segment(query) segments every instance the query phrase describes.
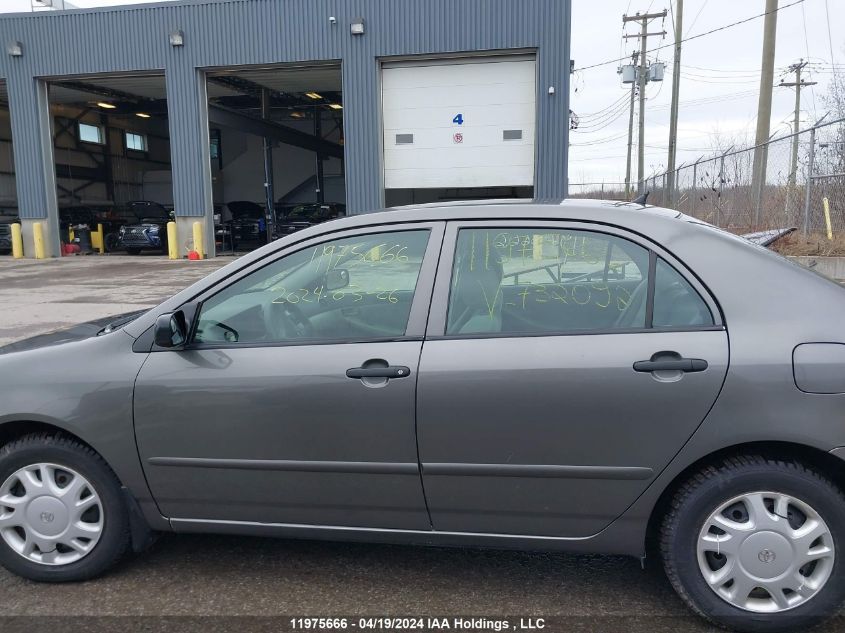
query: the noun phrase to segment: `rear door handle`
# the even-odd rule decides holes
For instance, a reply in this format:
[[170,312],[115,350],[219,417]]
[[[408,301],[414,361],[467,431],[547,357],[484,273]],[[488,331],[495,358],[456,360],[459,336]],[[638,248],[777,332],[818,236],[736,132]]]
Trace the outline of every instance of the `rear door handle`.
[[649,373],[659,371],[678,371],[686,373],[692,373],[705,371],[708,367],[708,361],[701,359],[675,358],[657,359],[656,360],[640,361],[634,363],[633,367],[635,371]]
[[366,378],[402,378],[410,375],[410,369],[406,366],[389,366],[385,367],[365,367],[351,368],[346,371],[346,377],[357,379]]

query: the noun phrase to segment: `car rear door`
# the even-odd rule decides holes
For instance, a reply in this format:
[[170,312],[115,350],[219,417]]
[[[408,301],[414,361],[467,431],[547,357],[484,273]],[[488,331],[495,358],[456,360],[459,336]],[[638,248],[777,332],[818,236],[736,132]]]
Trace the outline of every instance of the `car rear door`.
[[517,221],[448,223],[419,372],[417,426],[420,459],[426,496],[434,528],[443,531],[582,537],[598,533],[629,506],[667,464],[704,419],[719,394],[728,364],[728,338],[716,303],[682,264],[661,248],[621,230],[587,224]]
[[202,298],[191,343],[182,351],[152,351],[137,378],[134,407],[137,442],[149,485],[163,515],[179,520],[224,521],[416,529],[430,529],[420,480],[415,437],[416,374],[443,227],[430,223],[341,232],[293,247],[271,262],[261,262]]

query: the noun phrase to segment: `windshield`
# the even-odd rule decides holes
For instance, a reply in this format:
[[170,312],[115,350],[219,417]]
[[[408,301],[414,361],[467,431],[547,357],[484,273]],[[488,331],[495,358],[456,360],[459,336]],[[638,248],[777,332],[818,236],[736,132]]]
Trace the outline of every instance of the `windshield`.
[[300,205],[291,210],[287,217],[305,219],[311,219],[317,217],[320,212],[320,207],[316,207],[312,205]]
[[170,213],[166,208],[159,204],[154,202],[130,202],[127,206],[130,213],[141,221],[155,221],[166,220],[170,218]]
[[245,201],[243,202],[236,202],[228,203],[229,210],[231,211],[233,218],[244,219],[262,219],[264,216],[264,208],[252,202]]

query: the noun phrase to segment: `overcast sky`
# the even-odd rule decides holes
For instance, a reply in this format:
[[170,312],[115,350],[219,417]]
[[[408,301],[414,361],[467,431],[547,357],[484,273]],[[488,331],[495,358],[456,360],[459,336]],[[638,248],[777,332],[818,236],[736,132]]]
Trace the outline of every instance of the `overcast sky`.
[[[678,162],[690,161],[712,153],[717,142],[753,141],[758,96],[763,26],[763,17],[684,43],[678,142]],[[572,133],[570,151],[570,182],[620,182],[624,181],[629,86],[622,84],[616,72],[619,62],[579,70],[573,77],[570,106],[581,118],[581,128]],[[804,76],[819,85],[802,91],[802,128],[826,113],[823,101],[833,72],[832,63],[845,70],[845,0],[807,0],[789,7],[796,0],[780,0],[777,35],[775,84],[779,82],[786,68],[802,58],[811,61],[813,71]],[[573,0],[572,53],[577,69],[630,55],[638,40],[623,41],[622,15],[673,8],[676,0]],[[666,39],[649,38],[649,49],[669,43],[668,47],[650,55],[650,61],[666,61],[666,81],[647,85],[646,128],[646,174],[661,172],[666,163],[671,88],[673,23],[670,16],[665,22],[655,20],[648,31],[667,31]],[[685,0],[683,37],[690,37],[761,14],[765,9],[765,0]],[[794,108],[794,89],[774,88],[771,130],[788,134]],[[69,0],[79,7],[136,4],[147,0]],[[0,11],[30,11],[31,0],[0,0]],[[626,31],[633,34],[637,28],[631,23]]]
[[[736,137],[752,141],[755,133],[763,33],[763,17],[683,44],[678,141],[678,164],[711,154],[717,136],[730,143]],[[618,62],[576,72],[572,80],[571,107],[581,118],[581,129],[570,135],[570,178],[571,182],[624,181],[628,115],[626,99],[631,86],[622,84],[616,73]],[[779,82],[785,68],[803,58],[811,61],[815,70],[804,77],[819,82],[817,86],[802,90],[802,128],[826,113],[822,98],[827,91],[831,75],[831,58],[845,70],[845,0],[808,0],[791,7],[785,7],[796,0],[780,0],[777,34],[775,84]],[[671,6],[667,0],[573,0],[572,53],[577,69],[615,58],[630,56],[638,40],[622,43],[622,14],[641,12],[658,12]],[[650,60],[666,61],[666,81],[646,86],[646,174],[662,171],[667,159],[674,29],[669,17],[664,24],[658,19],[650,25],[649,32],[667,30],[666,39],[648,38],[649,49],[666,43],[671,46],[650,55]],[[703,33],[765,12],[765,0],[685,0],[683,37]],[[790,88],[774,88],[771,132],[788,133],[793,117],[795,92]],[[825,9],[829,9],[831,42]],[[635,24],[630,24],[625,32],[635,33]],[[636,179],[636,150],[632,175]],[[622,104],[607,109],[622,98]]]

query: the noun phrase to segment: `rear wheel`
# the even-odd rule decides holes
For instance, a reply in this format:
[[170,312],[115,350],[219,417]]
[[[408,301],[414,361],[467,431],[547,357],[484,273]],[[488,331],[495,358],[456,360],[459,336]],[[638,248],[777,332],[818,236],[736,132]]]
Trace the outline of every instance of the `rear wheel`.
[[15,573],[33,580],[54,582],[84,580],[100,574],[123,556],[129,546],[129,519],[117,479],[102,459],[91,449],[69,438],[50,434],[34,434],[14,441],[0,449],[0,564]]
[[845,498],[839,488],[817,472],[799,464],[755,456],[742,456],[729,459],[700,471],[682,486],[673,500],[662,527],[661,548],[666,574],[681,598],[696,612],[717,624],[745,631],[774,632],[800,629],[817,623],[833,613],[845,598],[845,579],[842,574],[844,553],[837,547],[845,538]]

